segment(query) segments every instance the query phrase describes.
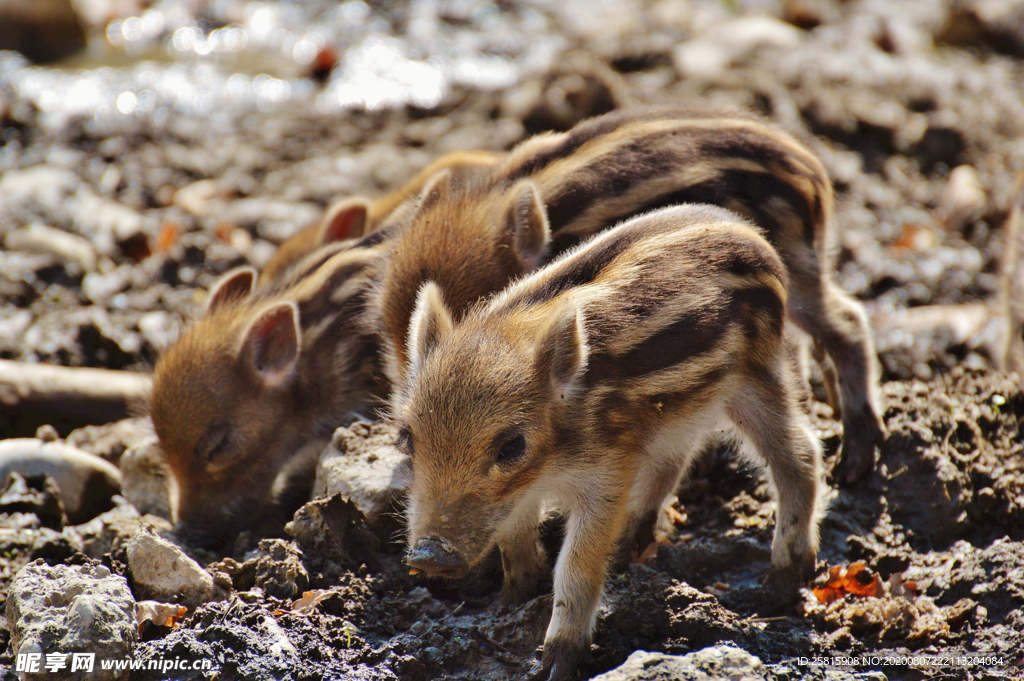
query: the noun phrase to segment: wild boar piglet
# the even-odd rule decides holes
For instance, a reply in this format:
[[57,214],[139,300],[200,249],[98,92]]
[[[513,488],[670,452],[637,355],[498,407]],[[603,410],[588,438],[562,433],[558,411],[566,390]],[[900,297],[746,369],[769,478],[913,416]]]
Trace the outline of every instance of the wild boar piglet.
[[361,324],[369,279],[380,267],[380,232],[359,241],[333,244],[298,262],[287,274],[264,286],[255,286],[256,271],[246,267],[226,274],[210,294],[205,314],[186,329],[181,338],[161,355],[155,368],[149,408],[163,454],[177,484],[176,520],[180,534],[197,544],[220,549],[242,530],[278,531],[299,505],[308,499],[317,458],[346,413],[366,405],[384,394],[372,331]]
[[516,283],[455,324],[438,287],[428,282],[419,291],[408,337],[409,376],[393,395],[392,417],[400,428],[398,446],[411,457],[412,479],[408,502],[408,564],[432,576],[463,577],[497,544],[502,555],[505,599],[516,602],[531,596],[547,565],[538,535],[539,510],[550,503],[567,515],[567,533],[555,567],[553,612],[544,641],[541,676],[555,680],[572,679],[588,647],[608,563],[660,509],[709,438],[730,434],[748,456],[765,464],[777,498],[776,526],[766,590],[775,600],[790,601],[815,565],[820,491],[820,447],[796,401],[793,370],[785,352],[786,271],[778,255],[755,229],[732,212],[711,206],[679,206],[648,213],[605,232]]

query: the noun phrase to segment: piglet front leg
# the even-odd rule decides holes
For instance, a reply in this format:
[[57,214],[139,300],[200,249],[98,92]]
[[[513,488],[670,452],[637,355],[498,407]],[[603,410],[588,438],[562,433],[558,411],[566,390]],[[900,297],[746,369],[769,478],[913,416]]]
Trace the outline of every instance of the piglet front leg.
[[585,490],[575,497],[581,501],[570,513],[566,537],[555,568],[553,612],[544,641],[541,663],[533,670],[532,678],[554,681],[575,681],[589,651],[597,610],[610,557],[615,543],[622,531],[626,514],[626,498],[622,491],[630,488],[630,483],[612,475],[605,475],[597,479],[591,478]]

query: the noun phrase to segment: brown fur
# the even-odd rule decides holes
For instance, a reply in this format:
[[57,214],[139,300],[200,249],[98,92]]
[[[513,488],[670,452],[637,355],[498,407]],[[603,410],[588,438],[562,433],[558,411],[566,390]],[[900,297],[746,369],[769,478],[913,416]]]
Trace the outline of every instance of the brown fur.
[[[657,108],[617,112],[585,122],[566,133],[540,135],[519,145],[488,172],[468,177],[436,176],[418,206],[389,221],[399,234],[374,305],[383,334],[385,369],[393,383],[401,380],[408,359],[404,341],[417,290],[424,281],[435,280],[457,320],[474,303],[536,266],[537,262],[631,216],[660,207],[685,203],[709,203],[733,209],[760,226],[789,269],[791,319],[813,337],[835,411],[843,413],[844,445],[838,471],[841,481],[854,482],[872,468],[874,447],[884,436],[876,405],[873,344],[863,308],[833,283],[833,188],[820,162],[794,139],[759,120],[733,112]],[[536,235],[550,231],[551,243],[537,252]]]
[[[321,259],[306,259],[288,278],[274,286],[251,288],[255,272],[242,270],[227,274],[210,296],[211,306],[160,358],[155,368],[150,410],[158,438],[178,488],[177,519],[180,531],[198,543],[217,547],[243,529],[280,526],[307,497],[317,457],[344,415],[385,394],[386,385],[381,381],[375,341],[361,323],[366,301],[367,281],[380,267],[381,244],[362,246],[350,242],[330,249]],[[304,485],[305,499],[302,488],[291,490],[297,480]]]
[[459,151],[446,154],[433,161],[399,189],[373,201],[356,198],[343,199],[333,204],[319,223],[306,227],[282,243],[260,274],[260,282],[266,282],[278,277],[303,258],[328,243],[361,237],[371,232],[405,202],[419,194],[428,180],[442,170],[449,169],[458,172],[489,167],[497,163],[500,157],[496,152],[481,151]]
[[618,544],[626,546],[675,489],[705,441],[725,430],[746,446],[746,452],[766,464],[779,506],[767,590],[770,598],[791,602],[815,561],[820,493],[820,449],[799,406],[783,337],[786,308],[786,271],[773,248],[735,214],[708,205],[661,209],[613,228],[513,285],[455,325],[433,282],[420,289],[410,328],[408,374],[392,398],[392,416],[401,429],[400,445],[411,457],[413,471],[408,510],[410,565],[431,574],[459,576],[475,565],[496,545],[501,549],[508,600],[529,597],[545,565],[536,528],[542,504],[553,503],[569,516],[567,534],[554,571],[554,612],[544,641],[543,670],[554,680],[572,679],[589,643],[606,570]]

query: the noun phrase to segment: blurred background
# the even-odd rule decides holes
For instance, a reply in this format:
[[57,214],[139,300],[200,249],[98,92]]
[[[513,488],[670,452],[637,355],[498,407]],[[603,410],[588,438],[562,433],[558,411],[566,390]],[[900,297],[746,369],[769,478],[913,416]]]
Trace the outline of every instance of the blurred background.
[[505,149],[539,130],[565,130],[582,119],[620,107],[653,103],[742,106],[758,111],[808,143],[823,159],[839,191],[839,283],[869,304],[886,379],[927,378],[957,365],[978,368],[1005,364],[1006,311],[1013,267],[1008,231],[1024,156],[1024,2],[990,0],[555,0],[272,1],[212,0],[0,0],[0,308],[0,358],[144,371],[196,308],[206,287],[231,266],[264,264],[282,240],[317,220],[331,200],[348,195],[376,196],[398,186],[437,155],[457,149]]

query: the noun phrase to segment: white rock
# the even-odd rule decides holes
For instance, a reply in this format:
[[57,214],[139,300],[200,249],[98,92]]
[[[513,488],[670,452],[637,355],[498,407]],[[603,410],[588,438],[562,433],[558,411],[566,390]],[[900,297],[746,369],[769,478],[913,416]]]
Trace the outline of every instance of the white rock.
[[764,16],[746,16],[722,23],[700,37],[688,41],[678,46],[674,53],[674,64],[683,77],[712,77],[718,75],[734,64],[750,56],[759,48],[767,46],[778,47],[796,47],[802,40],[801,31],[793,26],[775,18]]
[[10,232],[3,241],[8,249],[35,252],[50,253],[78,263],[86,273],[95,271],[97,262],[97,254],[91,243],[83,237],[40,224],[35,224]]
[[328,497],[338,493],[344,499],[352,502],[363,514],[370,525],[378,526],[382,523],[384,515],[393,511],[395,503],[404,497],[409,483],[409,472],[406,463],[406,457],[393,446],[397,432],[393,427],[380,423],[369,424],[358,423],[336,429],[331,443],[321,456],[313,489],[313,498]]
[[218,594],[212,576],[174,544],[153,534],[147,528],[141,528],[127,544],[128,561],[137,593],[142,599],[180,603],[192,608],[216,598]]
[[988,199],[976,170],[971,165],[960,165],[950,172],[940,200],[939,214],[947,231],[960,232],[967,225],[983,215],[987,207]]
[[152,514],[169,520],[173,518],[171,498],[171,473],[167,467],[157,437],[151,436],[132,446],[121,457],[120,466],[123,494],[138,510],[140,514]]
[[595,677],[592,681],[765,681],[768,675],[765,667],[758,658],[740,649],[727,645],[719,645],[681,656],[641,651],[634,652],[620,667]]
[[[41,664],[38,675],[26,675],[19,678],[57,678],[73,681],[115,681],[127,678],[128,670],[103,670],[100,660],[126,659],[130,656],[137,639],[136,604],[124,578],[110,573],[106,567],[97,565],[75,566],[58,565],[51,568],[40,560],[23,567],[12,582],[6,605],[6,616],[11,629],[11,650],[15,656],[20,653],[43,653],[42,661],[49,652],[67,654],[67,667],[58,673],[49,673]],[[72,653],[91,653],[96,656],[92,671],[71,671]]]

